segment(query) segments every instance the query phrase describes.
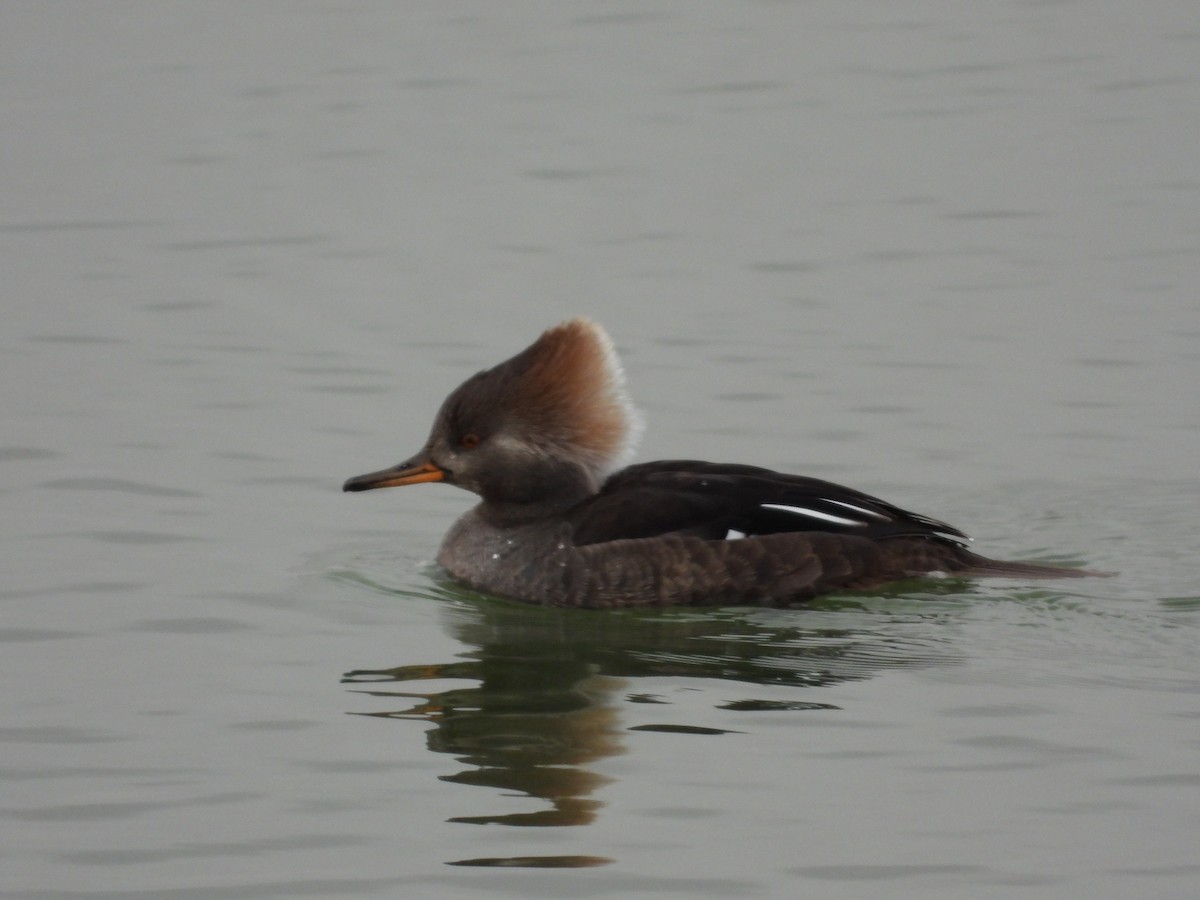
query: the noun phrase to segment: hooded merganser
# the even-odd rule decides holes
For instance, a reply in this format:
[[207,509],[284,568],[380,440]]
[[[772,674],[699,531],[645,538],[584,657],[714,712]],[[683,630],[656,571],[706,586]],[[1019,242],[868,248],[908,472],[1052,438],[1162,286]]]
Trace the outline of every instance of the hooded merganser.
[[987,559],[966,549],[963,531],[834,483],[749,466],[692,461],[657,461],[620,468],[632,453],[642,422],[625,392],[623,371],[607,333],[590,319],[577,318],[549,329],[518,355],[465,381],[442,404],[425,447],[413,458],[392,468],[348,479],[345,492],[444,481],[479,494],[483,501],[459,518],[444,538],[436,560],[452,577],[473,588],[528,603],[595,608],[680,605],[736,605],[797,602],[837,590],[865,589],[928,573],[1022,577],[1068,577],[1093,574],[1082,570]]

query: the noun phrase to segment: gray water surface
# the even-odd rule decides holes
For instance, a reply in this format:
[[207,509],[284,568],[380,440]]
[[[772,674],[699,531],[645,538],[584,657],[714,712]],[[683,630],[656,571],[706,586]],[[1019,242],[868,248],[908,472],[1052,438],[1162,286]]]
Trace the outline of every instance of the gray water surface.
[[[3,127],[0,520],[0,893],[16,898],[520,897],[1190,897],[1200,889],[1200,480],[1200,21],[1192,3],[650,3],[107,2],[5,5],[0,121]],[[841,481],[962,527],[986,555],[1054,561],[1118,573],[1071,583],[915,581],[873,594],[828,597],[807,608],[591,613],[522,607],[458,590],[431,563],[442,533],[472,500],[443,485],[343,496],[344,478],[400,461],[420,447],[441,398],[466,376],[522,348],[543,328],[580,313],[605,323],[625,359],[631,391],[650,422],[638,458],[691,457],[759,464]]]

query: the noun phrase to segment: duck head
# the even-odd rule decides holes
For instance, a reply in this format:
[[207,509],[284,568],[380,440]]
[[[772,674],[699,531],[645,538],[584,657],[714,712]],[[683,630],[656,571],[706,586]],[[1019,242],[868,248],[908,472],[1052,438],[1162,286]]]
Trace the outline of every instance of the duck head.
[[488,506],[566,507],[597,491],[604,478],[628,461],[640,436],[641,420],[625,392],[624,374],[610,338],[597,323],[578,317],[545,331],[532,345],[506,361],[472,376],[448,396],[437,415],[427,442],[418,454],[397,466],[349,479],[342,488],[349,492],[443,480],[480,495]]

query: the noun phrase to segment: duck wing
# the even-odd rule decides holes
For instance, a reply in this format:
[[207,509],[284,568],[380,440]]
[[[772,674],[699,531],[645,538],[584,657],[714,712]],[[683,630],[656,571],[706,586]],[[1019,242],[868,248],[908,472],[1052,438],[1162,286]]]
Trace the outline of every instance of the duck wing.
[[752,466],[674,459],[631,466],[612,475],[598,493],[569,512],[576,545],[668,535],[688,536],[711,540],[727,540],[775,534],[819,532],[858,536],[872,540],[906,537],[921,537],[961,546],[968,536],[946,523],[901,508],[873,496],[824,480],[787,474]]

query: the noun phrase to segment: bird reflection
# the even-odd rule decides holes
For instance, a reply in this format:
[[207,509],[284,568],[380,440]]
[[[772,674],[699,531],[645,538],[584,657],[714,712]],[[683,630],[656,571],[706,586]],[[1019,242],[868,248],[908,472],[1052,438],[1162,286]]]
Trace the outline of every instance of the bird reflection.
[[432,751],[450,754],[471,767],[455,774],[441,776],[444,781],[488,787],[545,801],[547,805],[537,810],[450,818],[453,822],[531,826],[561,826],[591,823],[600,805],[592,796],[608,779],[585,768],[590,762],[622,752],[615,696],[625,682],[594,673],[586,661],[524,652],[515,647],[502,648],[493,644],[481,650],[476,661],[347,673],[344,682],[399,682],[433,679],[469,679],[478,681],[478,687],[453,689],[427,694],[375,690],[367,693],[379,697],[406,697],[420,702],[398,711],[363,713],[370,716],[423,719],[436,725],[427,735],[427,745]]
[[[447,631],[467,648],[455,661],[348,672],[343,682],[377,686],[360,692],[381,700],[403,699],[409,704],[392,710],[357,712],[361,715],[428,721],[427,744],[430,750],[454,756],[466,768],[441,780],[499,790],[510,807],[517,796],[521,809],[450,818],[453,822],[523,826],[579,826],[593,821],[603,804],[594,796],[610,780],[590,768],[596,761],[625,752],[622,704],[666,702],[652,693],[633,689],[640,678],[682,677],[741,683],[748,692],[757,685],[794,686],[797,695],[789,699],[745,697],[719,708],[737,711],[838,709],[814,698],[823,686],[869,677],[882,669],[955,663],[945,626],[954,621],[953,610],[934,603],[909,602],[901,611],[881,597],[835,600],[805,610],[747,609],[593,611],[534,607],[475,596],[447,586],[440,598]],[[391,686],[437,680],[474,683],[425,693],[396,690]],[[699,735],[721,731],[697,725],[640,725],[637,729],[687,731]]]

